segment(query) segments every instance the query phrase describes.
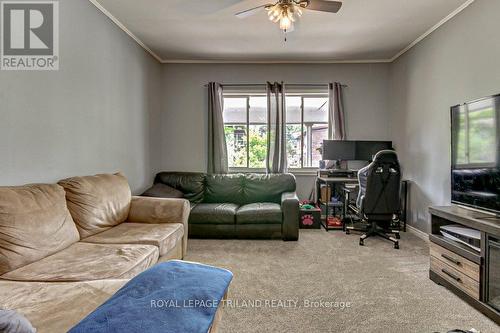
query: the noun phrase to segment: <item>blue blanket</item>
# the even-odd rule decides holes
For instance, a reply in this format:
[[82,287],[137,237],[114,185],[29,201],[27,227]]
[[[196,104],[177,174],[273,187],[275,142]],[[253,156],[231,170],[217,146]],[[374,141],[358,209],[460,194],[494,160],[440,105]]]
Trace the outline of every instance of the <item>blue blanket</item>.
[[117,332],[124,333],[128,332],[167,333],[207,333],[214,320],[215,314],[225,294],[232,279],[232,273],[227,270],[204,265],[177,261],[171,261],[156,265],[132,279],[113,296],[68,332],[73,333],[106,333]]

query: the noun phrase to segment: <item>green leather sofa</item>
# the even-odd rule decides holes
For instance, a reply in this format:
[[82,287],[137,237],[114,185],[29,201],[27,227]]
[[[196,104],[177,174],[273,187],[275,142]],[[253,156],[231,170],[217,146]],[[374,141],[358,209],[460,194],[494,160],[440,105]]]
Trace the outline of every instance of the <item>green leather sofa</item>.
[[156,175],[154,183],[162,183],[181,191],[191,203],[191,210],[189,220],[189,237],[196,238],[280,238],[286,241],[298,241],[299,229],[299,201],[295,191],[296,187],[295,177],[291,174],[236,174],[210,175],[202,173],[170,172],[161,172]]

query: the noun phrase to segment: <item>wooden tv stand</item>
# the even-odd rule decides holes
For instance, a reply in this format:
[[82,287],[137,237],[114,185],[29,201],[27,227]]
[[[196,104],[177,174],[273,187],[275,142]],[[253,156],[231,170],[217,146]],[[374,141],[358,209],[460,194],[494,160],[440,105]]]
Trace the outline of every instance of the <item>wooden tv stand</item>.
[[[500,325],[500,312],[489,304],[492,291],[488,284],[492,274],[500,267],[500,256],[489,256],[490,250],[493,254],[490,244],[497,242],[500,238],[500,218],[487,214],[453,205],[453,206],[430,207],[431,220],[430,249],[430,268],[429,275],[431,280],[447,288],[474,307]],[[440,226],[458,224],[481,231],[481,250],[477,251],[459,242],[443,237],[440,232]]]

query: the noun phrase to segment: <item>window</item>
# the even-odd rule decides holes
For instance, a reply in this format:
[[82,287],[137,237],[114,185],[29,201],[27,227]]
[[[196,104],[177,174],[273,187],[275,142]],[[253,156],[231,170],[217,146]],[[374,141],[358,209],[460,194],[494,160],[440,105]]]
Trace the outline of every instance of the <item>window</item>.
[[267,98],[263,95],[224,95],[224,108],[223,113],[224,125],[228,155],[228,163],[230,168],[241,168],[264,169],[266,166],[267,142]]
[[[229,93],[224,93],[224,105],[223,116],[228,155],[229,168],[236,169],[240,168],[249,169],[265,169],[266,165],[267,145],[267,96],[263,93]],[[317,168],[322,157],[319,150],[324,139],[328,139],[328,93],[326,91],[318,93],[291,92],[286,94],[286,146],[289,169],[297,169],[313,167]]]
[[286,114],[287,126],[286,131],[288,166],[290,168],[298,168],[319,167],[319,162],[322,158],[320,151],[323,140],[328,139],[328,130],[329,126],[328,117],[328,93],[318,94],[291,93],[286,95],[286,104],[287,110]]

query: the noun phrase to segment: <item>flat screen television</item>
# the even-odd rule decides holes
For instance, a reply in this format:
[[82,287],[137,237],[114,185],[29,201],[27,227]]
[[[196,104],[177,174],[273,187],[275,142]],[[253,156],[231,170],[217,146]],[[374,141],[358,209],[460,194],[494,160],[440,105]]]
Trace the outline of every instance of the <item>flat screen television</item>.
[[459,204],[500,214],[500,109],[500,94],[451,107],[451,199],[453,203]]

